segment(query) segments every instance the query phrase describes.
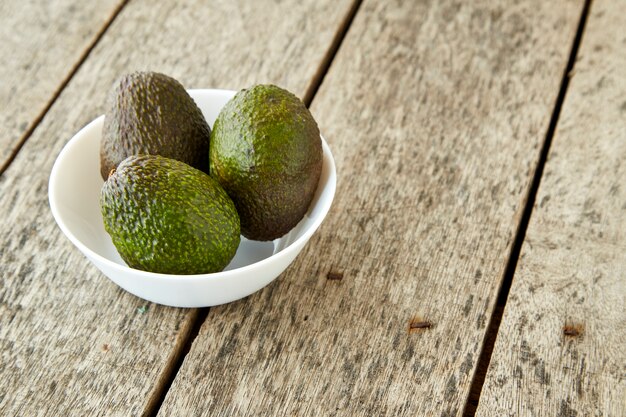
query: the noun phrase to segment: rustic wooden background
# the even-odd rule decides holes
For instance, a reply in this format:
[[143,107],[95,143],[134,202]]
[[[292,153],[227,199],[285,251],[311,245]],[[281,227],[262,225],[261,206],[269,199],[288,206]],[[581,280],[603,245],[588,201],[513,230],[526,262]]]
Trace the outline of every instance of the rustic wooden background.
[[[626,107],[626,1],[407,1],[343,0],[183,1],[111,0],[93,4],[68,0],[15,2],[0,0],[0,148],[0,364],[0,415],[291,416],[622,416],[626,414]],[[124,292],[98,272],[58,230],[47,204],[47,183],[54,159],[74,132],[103,112],[106,92],[117,75],[139,69],[157,70],[175,77],[187,87],[239,89],[255,83],[276,83],[298,94],[311,109],[334,154],[338,170],[338,190],[326,221],[288,271],[267,287],[242,301],[208,309],[175,309],[149,303]]]

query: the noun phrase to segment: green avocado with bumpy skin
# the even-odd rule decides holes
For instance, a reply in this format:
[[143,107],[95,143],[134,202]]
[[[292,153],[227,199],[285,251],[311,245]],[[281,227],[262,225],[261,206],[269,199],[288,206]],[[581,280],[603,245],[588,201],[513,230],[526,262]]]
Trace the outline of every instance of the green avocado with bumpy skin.
[[222,271],[233,258],[240,242],[240,227],[238,214],[232,201],[218,183],[207,174],[179,161],[155,155],[136,155],[125,159],[111,174],[101,189],[100,205],[105,228],[122,258],[132,268],[153,272],[171,274],[201,274]]
[[240,216],[242,234],[249,239],[264,241],[275,239],[290,231],[305,215],[316,191],[322,168],[322,149],[320,133],[317,124],[309,111],[298,97],[279,87],[272,85],[257,85],[238,92],[222,109],[213,127],[210,150],[210,174],[218,181],[233,200]]
[[182,161],[209,174],[208,156],[210,135],[210,128],[201,111],[182,85],[175,79],[166,75],[154,72],[135,72],[121,77],[115,82],[109,95],[104,122],[100,149],[101,171],[102,178],[106,180],[110,171],[128,156],[140,154],[158,155]]

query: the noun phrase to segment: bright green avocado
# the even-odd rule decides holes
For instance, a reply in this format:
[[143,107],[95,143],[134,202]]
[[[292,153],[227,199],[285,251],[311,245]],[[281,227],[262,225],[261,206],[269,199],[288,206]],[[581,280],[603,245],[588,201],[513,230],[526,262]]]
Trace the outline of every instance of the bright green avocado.
[[316,191],[322,168],[322,149],[319,129],[312,115],[299,98],[287,91],[274,85],[257,85],[239,92],[222,109],[213,127],[210,150],[210,173],[222,186],[233,200],[240,216],[242,235],[253,240],[273,240],[290,231],[305,215]]
[[139,155],[127,158],[112,173],[104,184],[101,193],[100,204],[105,228],[122,258],[130,267],[153,272],[172,274],[201,274],[221,271],[234,257],[240,241],[240,227],[238,214],[232,201],[218,183],[207,174],[179,161],[159,156]]
[[163,74],[152,72],[135,72],[121,77],[115,82],[109,95],[102,135],[100,154],[101,164],[101,176],[106,180],[110,171],[128,156],[139,154],[148,154],[159,155],[179,160],[209,174],[208,156],[210,135],[210,128],[196,104],[181,84],[175,79]]

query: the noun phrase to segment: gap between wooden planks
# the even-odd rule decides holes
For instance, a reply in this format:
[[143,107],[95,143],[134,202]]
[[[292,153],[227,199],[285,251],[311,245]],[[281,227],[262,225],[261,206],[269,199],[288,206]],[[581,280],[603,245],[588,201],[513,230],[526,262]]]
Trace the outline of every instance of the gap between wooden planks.
[[623,12],[626,2],[594,0],[576,64],[570,74],[571,80],[539,190],[519,262],[478,407],[478,416],[507,416],[553,415],[562,417],[585,416],[622,416],[626,414],[626,251],[626,190],[622,187],[626,176],[626,89],[625,16]]
[[[186,336],[184,346],[174,349],[173,355],[156,386],[152,396],[146,408],[145,415],[152,416],[157,414],[167,393],[183,362],[184,358],[188,353],[194,340],[197,336],[200,328],[208,315],[210,308],[204,308],[200,310],[198,315],[192,319],[193,330]],[[339,27],[325,55],[305,93],[302,99],[305,105],[309,107],[343,40],[361,4],[361,0],[355,0]]]
[[245,300],[211,309],[159,411],[159,415],[342,415],[348,416],[391,415],[461,415],[511,247],[568,58],[562,45],[572,43],[583,1],[555,4],[537,1],[513,2],[496,5],[491,2],[380,3],[364,1],[311,106],[332,149],[338,166],[339,182],[335,203],[325,223],[289,270],[273,284]]
[[570,76],[577,56],[580,42],[584,31],[589,9],[590,0],[586,0],[582,11],[576,35],[573,41],[567,65],[563,74],[561,85],[544,142],[530,188],[524,205],[524,209],[511,252],[504,274],[504,278],[499,291],[496,306],[490,320],[485,341],[482,348],[476,371],[473,378],[470,390],[470,396],[466,404],[463,416],[470,417],[475,415],[476,410],[493,350],[507,300],[519,258],[521,247],[525,239],[527,229],[535,201],[536,196],[551,143],[559,118],[561,109],[569,83]]
[[1,283],[0,296],[0,415],[30,415],[42,412],[51,415],[139,415],[151,412],[187,339],[192,334],[197,311],[167,308],[147,303],[122,291],[91,266],[60,232],[52,219],[46,199],[48,175],[61,148],[76,131],[103,111],[104,98],[114,78],[127,71],[153,69],[172,75],[189,88],[197,87],[238,89],[255,83],[268,82],[279,84],[301,96],[310,88],[334,38],[353,6],[351,1],[284,1],[280,3],[214,1],[209,8],[202,1],[153,2],[136,0],[129,3],[120,13],[68,83],[0,179],[0,204],[4,217],[0,232],[4,239],[0,252]]
[[45,2],[6,2],[0,6],[0,36],[3,40],[0,49],[4,62],[0,69],[0,148],[0,176],[5,171],[81,64],[128,0],[117,1],[109,0],[91,4],[69,0],[58,0]]

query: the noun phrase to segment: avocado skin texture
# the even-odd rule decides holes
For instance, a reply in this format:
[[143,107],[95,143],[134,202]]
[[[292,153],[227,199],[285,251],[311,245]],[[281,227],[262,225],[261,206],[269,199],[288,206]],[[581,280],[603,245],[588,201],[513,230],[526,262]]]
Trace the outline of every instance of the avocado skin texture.
[[147,271],[171,274],[197,274],[222,271],[234,256],[240,242],[240,227],[238,214],[232,201],[218,183],[207,174],[179,161],[158,156],[138,155],[125,159],[105,182],[101,191],[100,204],[105,227],[120,255],[130,267]]
[[105,181],[110,171],[129,155],[150,154],[159,155],[179,160],[209,174],[208,156],[210,133],[210,128],[197,105],[178,81],[166,75],[153,72],[135,72],[121,77],[114,84],[108,98],[103,128],[100,152],[101,174]]
[[316,122],[301,100],[291,93],[274,85],[257,85],[239,92],[222,109],[213,127],[210,150],[210,172],[220,183],[233,200],[240,216],[242,234],[249,239],[265,241],[279,238],[292,229],[305,215],[316,191],[322,167],[322,151],[320,133]]

